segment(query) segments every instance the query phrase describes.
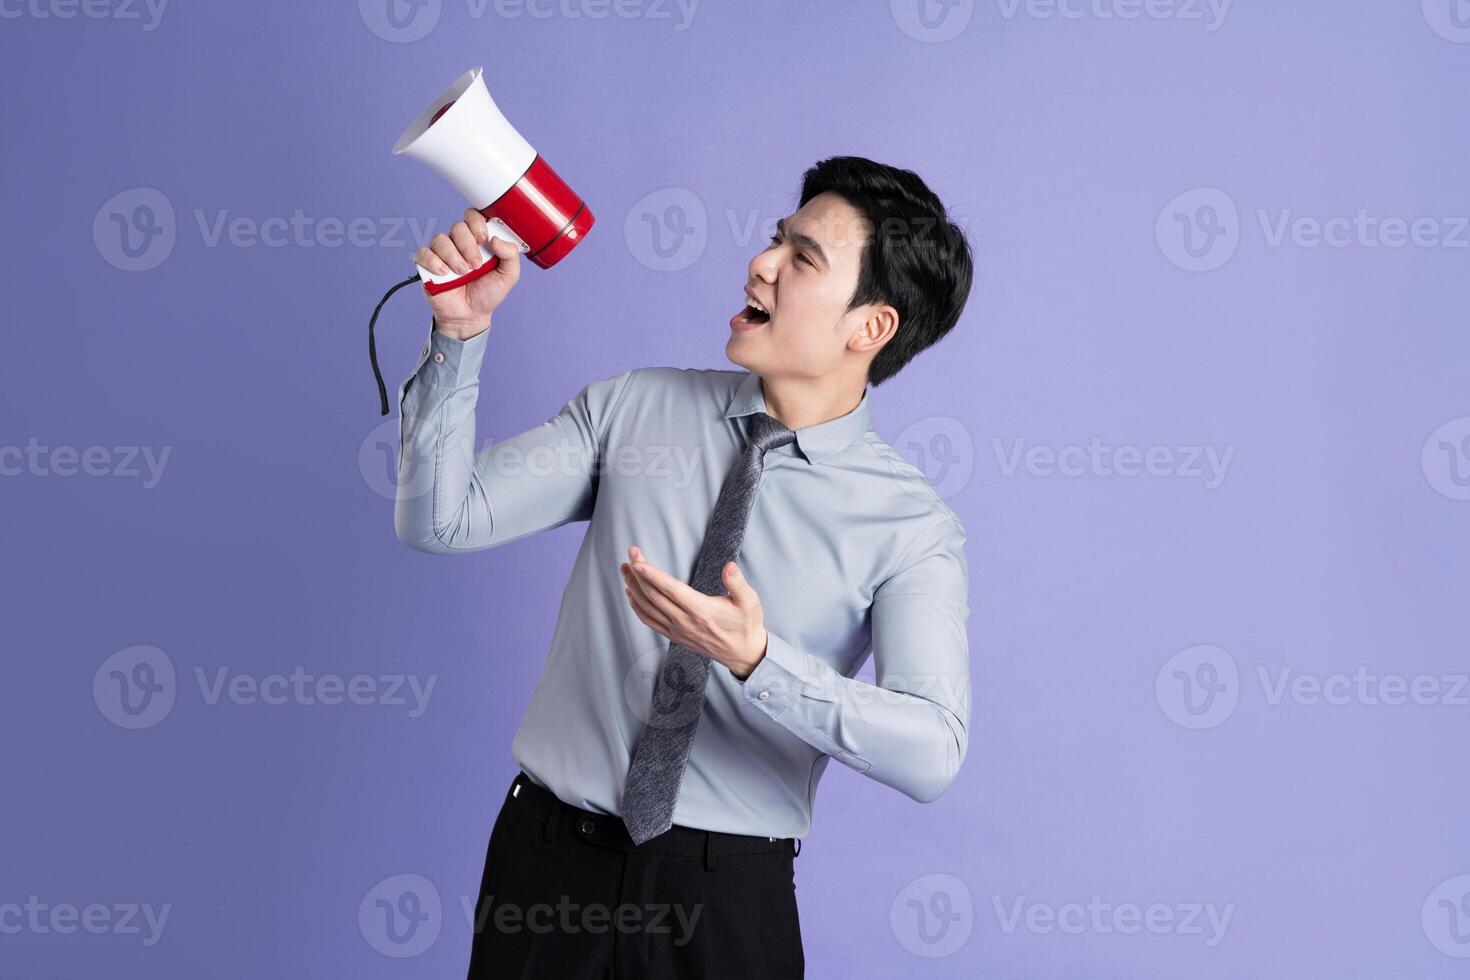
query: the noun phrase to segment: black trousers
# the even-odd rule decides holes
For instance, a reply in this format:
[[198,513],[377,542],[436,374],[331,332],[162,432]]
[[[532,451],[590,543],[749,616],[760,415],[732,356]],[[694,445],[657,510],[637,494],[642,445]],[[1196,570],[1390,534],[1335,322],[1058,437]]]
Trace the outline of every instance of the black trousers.
[[641,845],[634,845],[621,818],[569,806],[520,772],[514,779],[492,830],[475,916],[469,980],[664,980],[790,980],[803,977],[804,967],[794,877],[798,840],[708,832],[678,825]]

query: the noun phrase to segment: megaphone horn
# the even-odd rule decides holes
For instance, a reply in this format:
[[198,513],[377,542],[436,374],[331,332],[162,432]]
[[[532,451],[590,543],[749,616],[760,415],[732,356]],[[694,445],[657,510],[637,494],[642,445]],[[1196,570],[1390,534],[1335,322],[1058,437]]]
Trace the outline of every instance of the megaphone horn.
[[[552,267],[581,242],[595,221],[592,211],[506,119],[486,89],[481,66],[465,72],[429,104],[395,142],[392,152],[422,161],[439,173],[488,219],[491,234],[516,243],[530,261],[543,269]],[[434,294],[455,289],[495,269],[499,260],[482,244],[483,264],[464,275],[435,273],[416,265],[427,292]]]
[[[581,242],[595,221],[590,209],[504,117],[485,88],[481,66],[466,72],[432,101],[396,141],[392,151],[425,162],[458,189],[468,202],[486,217],[492,235],[515,243],[531,262],[542,268],[551,268]],[[410,277],[388,289],[369,318],[369,354],[379,394],[381,415],[389,415],[387,391],[377,359],[374,330],[380,311],[395,292],[420,280],[428,294],[436,295],[462,286],[498,268],[499,260],[484,243],[479,245],[483,263],[465,275],[434,273],[416,263],[418,278]]]

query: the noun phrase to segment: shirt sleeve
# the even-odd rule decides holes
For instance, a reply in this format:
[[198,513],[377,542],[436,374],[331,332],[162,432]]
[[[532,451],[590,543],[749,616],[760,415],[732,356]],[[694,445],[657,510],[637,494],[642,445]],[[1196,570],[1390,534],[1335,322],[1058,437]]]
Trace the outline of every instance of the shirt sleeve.
[[928,526],[910,546],[901,569],[878,586],[870,610],[876,685],[849,678],[769,627],[767,653],[741,685],[745,700],[803,740],[851,768],[922,802],[934,801],[953,783],[966,752],[970,697],[967,626],[968,614],[968,577],[962,524],[950,514]]
[[479,375],[489,330],[461,342],[432,329],[414,371],[399,387],[399,450],[394,518],[397,538],[416,550],[440,555],[485,549],[573,521],[590,519],[609,418],[628,386],[634,370],[588,385],[543,424],[475,451]]

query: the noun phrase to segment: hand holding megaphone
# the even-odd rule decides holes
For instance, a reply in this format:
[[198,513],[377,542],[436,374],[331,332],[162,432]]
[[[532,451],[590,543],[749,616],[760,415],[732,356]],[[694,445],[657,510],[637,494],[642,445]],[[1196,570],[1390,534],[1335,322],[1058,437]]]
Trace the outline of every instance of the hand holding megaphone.
[[461,288],[425,294],[438,330],[453,339],[463,340],[487,330],[492,314],[520,278],[520,248],[514,243],[495,235],[493,228],[481,212],[471,207],[448,232],[436,235],[415,253],[414,260],[418,267],[440,277],[465,276],[490,264],[491,270],[469,281]]
[[[519,252],[539,268],[551,268],[579,244],[595,222],[591,210],[505,118],[487,91],[479,66],[466,72],[436,97],[397,139],[392,152],[423,161],[456,187],[471,205],[464,221],[456,223],[448,235],[440,234],[415,254],[417,274],[389,289],[369,318],[369,351],[383,416],[389,413],[386,387],[377,361],[374,331],[379,312],[397,290],[420,281],[439,325],[447,335],[466,337],[482,332],[490,314],[519,278]],[[514,248],[488,244],[494,237]]]
[[[595,221],[590,209],[500,112],[485,86],[481,67],[466,72],[430,103],[396,141],[392,152],[420,160],[442,175],[485,219],[492,235],[516,243],[532,263],[549,269],[581,242]],[[455,289],[492,270],[498,259],[486,248],[481,249],[489,269],[479,266],[466,273],[441,274],[420,264],[418,271],[427,292],[433,294]]]

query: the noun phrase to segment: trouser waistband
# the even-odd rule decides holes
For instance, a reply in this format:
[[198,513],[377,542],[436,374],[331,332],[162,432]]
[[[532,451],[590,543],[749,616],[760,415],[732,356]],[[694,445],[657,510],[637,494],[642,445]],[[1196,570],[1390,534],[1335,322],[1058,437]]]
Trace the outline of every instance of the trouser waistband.
[[594,845],[635,853],[692,856],[704,855],[706,869],[713,870],[716,858],[722,854],[737,854],[785,852],[794,857],[800,850],[800,839],[732,834],[698,829],[675,824],[666,832],[641,844],[634,843],[622,819],[616,815],[594,812],[567,804],[548,790],[536,784],[523,771],[518,773],[507,793],[506,802],[529,814],[545,825],[545,840],[554,840],[558,832],[570,833]]

